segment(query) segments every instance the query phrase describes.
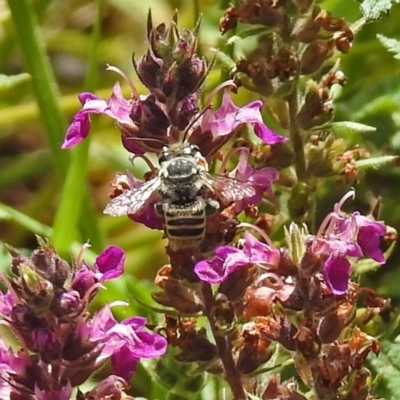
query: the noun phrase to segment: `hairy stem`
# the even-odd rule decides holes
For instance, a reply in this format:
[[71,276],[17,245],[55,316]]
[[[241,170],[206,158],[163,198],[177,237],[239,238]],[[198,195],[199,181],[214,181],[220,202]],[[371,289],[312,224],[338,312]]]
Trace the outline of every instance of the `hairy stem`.
[[208,283],[203,283],[202,292],[205,304],[205,312],[211,328],[215,341],[219,351],[219,355],[223,364],[225,371],[225,378],[231,388],[234,400],[246,400],[247,397],[242,384],[240,374],[237,372],[234,360],[232,354],[232,347],[226,336],[220,335],[216,326],[213,314],[214,303],[214,299],[211,287]]

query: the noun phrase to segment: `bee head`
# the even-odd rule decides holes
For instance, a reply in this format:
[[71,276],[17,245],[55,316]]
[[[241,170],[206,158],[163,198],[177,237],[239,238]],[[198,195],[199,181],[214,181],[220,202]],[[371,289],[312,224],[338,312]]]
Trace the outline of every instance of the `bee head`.
[[193,158],[196,160],[202,157],[200,150],[198,146],[193,144],[187,144],[183,145],[179,144],[174,146],[164,146],[161,155],[160,153],[159,161],[160,165],[173,159],[180,157]]
[[202,157],[199,149],[196,145],[188,144],[183,145],[181,144],[163,148],[163,151],[159,158],[160,170],[165,179],[173,179],[175,182],[189,180],[199,173],[198,160]]

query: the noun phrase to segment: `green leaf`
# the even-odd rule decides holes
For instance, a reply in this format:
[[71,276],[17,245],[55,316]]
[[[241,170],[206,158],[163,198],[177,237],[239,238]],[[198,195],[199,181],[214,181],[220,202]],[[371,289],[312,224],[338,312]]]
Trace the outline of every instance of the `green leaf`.
[[400,59],[400,41],[392,38],[389,38],[381,34],[377,34],[377,37],[388,51],[394,53],[394,58],[396,59]]
[[9,253],[5,248],[3,244],[0,241],[0,271],[4,272],[8,270],[10,266],[11,262],[11,257]]
[[9,90],[18,85],[21,83],[28,81],[31,77],[29,74],[25,73],[20,73],[22,74],[8,76],[10,75],[8,75],[0,74],[0,92],[3,92]]
[[[52,239],[55,247],[64,254],[67,250],[69,245],[77,236],[78,221],[81,215],[95,215],[94,211],[89,203],[85,203],[84,199],[87,194],[85,190],[82,190],[85,186],[88,159],[89,141],[88,140],[71,150],[71,161],[69,165],[66,179],[63,187],[61,199],[55,218],[53,226],[53,235]],[[96,84],[98,79],[97,64],[100,41],[101,41],[101,25],[103,10],[103,0],[97,0],[97,7],[96,22],[92,31],[90,47],[88,49],[88,58],[89,62],[85,79],[85,90],[90,92],[95,90]],[[91,239],[92,239],[98,251],[100,251],[101,243],[105,242],[99,230],[95,229],[86,228],[82,234]],[[97,221],[92,221],[94,227]]]
[[270,31],[271,29],[266,28],[268,27],[262,26],[264,27],[259,27],[242,31],[229,38],[227,42],[227,45],[231,45],[236,43],[241,40],[250,37],[257,36],[261,34],[265,34],[265,33]]
[[381,166],[392,162],[398,159],[398,156],[380,156],[382,157],[378,157],[372,158],[356,161],[356,166],[358,170],[364,170],[372,168],[377,168]]
[[230,71],[235,69],[236,68],[236,64],[229,56],[222,52],[218,51],[216,55],[216,59],[217,59],[220,65]]
[[361,10],[364,16],[367,21],[373,21],[378,19],[382,17],[382,14],[387,14],[392,7],[392,0],[364,0],[360,7]]
[[40,223],[28,216],[4,204],[0,203],[0,218],[5,219],[12,220],[23,226],[28,230],[38,235],[45,237],[49,237],[52,233],[52,229],[45,225]]
[[350,135],[375,132],[376,128],[371,126],[358,123],[350,121],[342,121],[338,122],[335,122],[331,124],[331,128],[334,134],[340,135],[340,136],[344,137]]
[[[48,238],[52,236],[53,229],[48,226],[43,224],[28,216],[0,202],[0,219],[9,220],[13,221],[17,223],[25,228],[29,231],[37,235]],[[82,244],[77,242],[71,243],[69,248],[73,254],[78,254],[82,248]],[[87,249],[85,251],[85,259],[92,262],[97,257],[91,250]]]
[[369,360],[372,367],[378,375],[379,385],[378,390],[379,396],[383,396],[388,399],[400,399],[400,338],[399,336],[393,341],[385,340],[381,341],[381,351],[379,357],[373,357]]

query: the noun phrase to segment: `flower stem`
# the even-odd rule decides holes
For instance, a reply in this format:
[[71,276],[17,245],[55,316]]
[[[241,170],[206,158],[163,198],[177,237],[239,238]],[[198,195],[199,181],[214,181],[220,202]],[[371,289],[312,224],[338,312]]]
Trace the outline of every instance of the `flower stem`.
[[247,397],[242,384],[240,374],[237,372],[232,353],[232,347],[227,338],[226,335],[220,335],[213,316],[213,311],[215,304],[211,286],[203,281],[202,291],[205,307],[205,313],[208,320],[217,346],[219,351],[219,355],[225,370],[225,379],[231,388],[234,400],[246,400]]
[[305,182],[306,176],[306,167],[304,149],[304,145],[303,140],[300,129],[297,123],[298,105],[298,96],[297,89],[294,89],[291,94],[287,96],[287,100],[289,111],[289,122],[290,126],[289,129],[290,137],[295,155],[295,168],[298,180],[298,181]]

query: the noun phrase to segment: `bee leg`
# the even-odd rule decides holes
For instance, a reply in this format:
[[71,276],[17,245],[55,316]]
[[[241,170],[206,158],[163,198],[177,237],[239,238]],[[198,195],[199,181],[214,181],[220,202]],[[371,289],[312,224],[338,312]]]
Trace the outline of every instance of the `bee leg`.
[[206,207],[205,212],[206,210],[206,215],[211,215],[215,213],[219,210],[220,206],[219,202],[215,200],[211,199],[206,199]]
[[164,218],[165,214],[165,213],[168,209],[168,207],[167,203],[159,202],[160,203],[155,203],[154,206],[155,211],[157,214],[158,215]]
[[[159,202],[154,204],[154,209],[157,214],[158,215],[163,218],[163,222],[164,220],[164,219],[166,208],[166,203]],[[164,224],[164,228],[163,239],[167,238],[167,234],[165,228],[165,221]]]

